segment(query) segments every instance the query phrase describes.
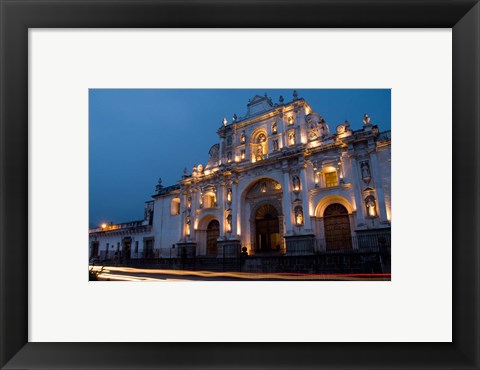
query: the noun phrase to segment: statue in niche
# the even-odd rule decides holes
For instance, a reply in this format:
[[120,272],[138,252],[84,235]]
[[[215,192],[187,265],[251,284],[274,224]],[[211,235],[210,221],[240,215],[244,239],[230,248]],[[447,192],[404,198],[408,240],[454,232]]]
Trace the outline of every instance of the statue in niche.
[[376,207],[375,200],[373,196],[370,196],[366,198],[365,203],[366,201],[366,206],[368,213],[369,216],[372,217],[376,217]]
[[232,216],[230,213],[227,217],[227,223],[229,227],[230,231],[231,230],[232,222]]
[[264,192],[262,193],[266,192],[267,188],[267,186],[266,182],[262,182],[261,187],[261,192]]
[[274,141],[273,139],[273,150],[276,151],[279,149],[278,140],[279,139],[275,139]]
[[242,131],[240,139],[242,143],[246,142],[246,136],[245,131]]
[[277,133],[277,122],[274,122],[272,125],[271,129],[272,133]]
[[294,175],[292,179],[293,187],[294,191],[296,191],[300,190],[300,181],[299,177],[295,175],[295,177]]
[[295,223],[298,225],[302,225],[303,223],[303,211],[301,206],[297,206],[295,209]]
[[263,158],[263,149],[261,145],[260,144],[257,148],[256,154],[256,158],[257,162],[258,160],[262,160]]
[[289,137],[289,141],[290,145],[294,145],[296,141],[296,136],[294,131],[292,131],[291,133],[290,131]]
[[365,161],[361,163],[361,168],[362,178],[365,179],[370,179],[371,175],[369,166],[368,162]]
[[369,115],[365,113],[364,115],[363,122],[366,125],[370,124],[370,119]]
[[293,125],[294,123],[294,118],[293,116],[289,116],[287,120],[287,121],[289,125]]

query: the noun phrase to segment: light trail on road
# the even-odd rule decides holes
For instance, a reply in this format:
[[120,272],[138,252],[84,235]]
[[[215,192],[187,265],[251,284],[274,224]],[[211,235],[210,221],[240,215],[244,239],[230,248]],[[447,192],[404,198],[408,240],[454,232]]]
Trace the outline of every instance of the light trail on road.
[[[204,271],[182,270],[148,269],[127,267],[107,266],[90,266],[91,270],[100,272],[98,276],[99,280],[136,281],[162,281],[209,280],[233,279],[238,280],[299,280],[303,281],[308,280],[339,280],[350,281],[354,280],[363,281],[391,281],[391,274],[313,274],[291,273],[264,273],[242,272],[222,272]],[[187,278],[192,276],[192,280]]]

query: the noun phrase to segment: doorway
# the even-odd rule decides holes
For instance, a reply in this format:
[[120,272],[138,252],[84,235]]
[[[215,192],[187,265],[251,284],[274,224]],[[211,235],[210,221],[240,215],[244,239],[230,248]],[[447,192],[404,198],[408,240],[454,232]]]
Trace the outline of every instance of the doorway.
[[99,243],[98,241],[92,241],[91,246],[91,248],[90,259],[94,259],[94,258],[98,257]]
[[350,222],[347,209],[342,204],[335,203],[328,206],[325,210],[323,216],[326,248],[328,250],[352,249],[352,242]]
[[260,207],[257,211],[255,217],[255,253],[264,253],[280,251],[281,245],[281,240],[279,226],[279,217],[278,212],[275,207],[269,204],[267,204]]
[[207,227],[207,235],[206,240],[207,238],[206,249],[206,255],[209,256],[217,256],[217,240],[219,236],[220,232],[220,226],[218,221],[217,220],[214,220],[210,221]]

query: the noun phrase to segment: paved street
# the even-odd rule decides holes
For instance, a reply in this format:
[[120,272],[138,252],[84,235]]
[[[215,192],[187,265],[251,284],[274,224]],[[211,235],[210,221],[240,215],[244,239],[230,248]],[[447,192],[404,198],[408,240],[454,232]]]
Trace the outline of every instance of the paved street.
[[[257,280],[268,281],[294,280],[327,281],[335,280],[342,281],[350,281],[354,280],[363,281],[387,281],[391,280],[391,274],[311,274],[289,273],[261,273],[239,272],[222,272],[200,271],[178,270],[146,269],[110,266],[104,266],[98,277],[99,280],[108,281],[162,281],[166,282],[179,281],[245,281],[249,280],[253,281]],[[89,266],[95,271],[100,271],[103,266]]]

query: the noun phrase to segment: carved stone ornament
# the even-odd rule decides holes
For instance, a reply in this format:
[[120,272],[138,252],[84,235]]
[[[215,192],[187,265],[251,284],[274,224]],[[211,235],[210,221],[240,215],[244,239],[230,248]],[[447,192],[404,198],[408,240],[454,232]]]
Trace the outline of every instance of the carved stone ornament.
[[281,189],[281,184],[271,179],[264,179],[255,183],[248,191],[246,197],[247,199],[256,198],[260,196],[264,196],[272,193],[276,193],[281,192],[282,188]]
[[318,130],[314,128],[314,129],[309,130],[308,133],[308,139],[309,141],[313,141],[317,139],[319,135]]

